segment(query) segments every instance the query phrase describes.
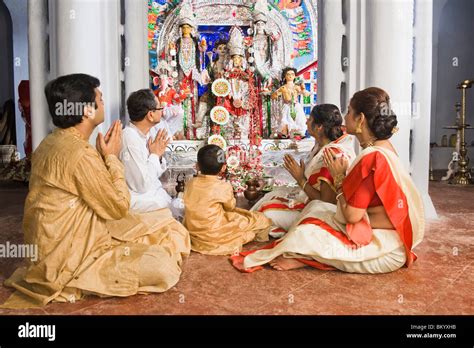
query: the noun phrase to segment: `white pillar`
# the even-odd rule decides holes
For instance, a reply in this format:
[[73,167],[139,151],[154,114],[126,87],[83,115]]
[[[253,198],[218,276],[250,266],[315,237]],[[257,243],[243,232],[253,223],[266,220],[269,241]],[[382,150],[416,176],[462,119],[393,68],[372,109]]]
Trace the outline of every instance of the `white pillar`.
[[[98,131],[105,132],[114,120],[119,119],[120,101],[120,2],[116,0],[97,0],[93,1],[87,0],[53,0],[51,10],[52,22],[50,26],[54,25],[55,32],[52,36],[52,49],[55,53],[54,61],[55,77],[75,73],[85,73],[99,78],[101,82],[100,88],[102,92],[105,105],[105,119],[103,124],[98,127]],[[90,139],[91,143],[95,143],[95,134]]]
[[411,101],[413,28],[413,0],[399,0],[395,1],[375,0],[366,0],[366,51],[361,53],[366,55],[366,87],[374,86],[382,88],[390,95],[393,109],[397,113],[399,132],[390,139],[397,150],[400,157],[406,168],[409,169],[409,152],[411,117]]
[[47,0],[28,0],[28,43],[29,69],[30,89],[30,101],[32,132],[32,139],[33,151],[51,130],[51,118],[48,109],[44,93],[44,88],[48,78],[47,69],[47,30],[48,26],[47,21]]
[[342,21],[342,0],[318,0],[318,19],[319,23],[318,32],[318,41],[319,46],[318,51],[318,104],[325,103],[331,103],[341,107],[341,101],[340,92],[341,84],[344,80],[344,75],[341,65],[341,57],[342,37],[345,31]]
[[346,31],[348,46],[348,67],[346,79],[347,83],[347,98],[346,103],[348,104],[353,94],[362,89],[366,88],[365,80],[366,76],[365,55],[365,46],[366,42],[365,33],[362,23],[365,23],[366,18],[365,13],[365,1],[359,0],[345,1],[347,13],[347,18]]
[[149,87],[149,76],[148,69],[149,65],[147,44],[147,34],[148,0],[125,0],[125,23],[124,27],[125,41],[125,92],[126,98],[134,91]]
[[418,0],[415,4],[415,24],[414,28],[415,34],[414,73],[413,79],[415,88],[414,93],[414,112],[412,120],[411,172],[412,177],[423,198],[425,209],[425,214],[427,218],[437,218],[436,211],[428,193],[429,179],[430,147],[430,133],[432,81],[432,45],[433,3],[429,0]]

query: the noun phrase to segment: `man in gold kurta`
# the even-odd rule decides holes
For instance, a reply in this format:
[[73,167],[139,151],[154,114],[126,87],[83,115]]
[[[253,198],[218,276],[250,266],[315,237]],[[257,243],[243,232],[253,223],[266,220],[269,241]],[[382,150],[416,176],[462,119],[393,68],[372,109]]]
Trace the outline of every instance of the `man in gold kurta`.
[[184,194],[185,210],[184,226],[190,231],[192,250],[205,254],[218,255],[227,255],[242,251],[242,245],[254,240],[261,241],[268,241],[268,234],[272,221],[259,212],[251,212],[244,209],[236,208],[236,202],[231,184],[222,180],[218,176],[219,172],[225,171],[225,154],[217,145],[206,145],[198,151],[198,168],[201,173],[187,184]]
[[[164,209],[142,214],[129,214],[130,196],[124,177],[124,167],[117,157],[120,150],[121,136],[121,123],[117,120],[104,137],[100,132],[97,141],[97,150],[88,143],[88,138],[97,125],[104,121],[104,108],[98,80],[88,75],[76,74],[61,77],[49,83],[45,89],[53,122],[58,128],[45,138],[33,154],[29,193],[25,204],[23,225],[25,236],[25,243],[38,245],[38,260],[18,270],[4,283],[17,290],[3,306],[16,308],[44,305],[51,301],[74,301],[87,294],[95,294],[101,296],[128,296],[142,292],[163,292],[177,283],[180,278],[182,259],[190,253],[189,233],[183,226],[173,219],[169,210]],[[75,104],[84,103],[80,113],[70,114],[57,106],[64,101]]]

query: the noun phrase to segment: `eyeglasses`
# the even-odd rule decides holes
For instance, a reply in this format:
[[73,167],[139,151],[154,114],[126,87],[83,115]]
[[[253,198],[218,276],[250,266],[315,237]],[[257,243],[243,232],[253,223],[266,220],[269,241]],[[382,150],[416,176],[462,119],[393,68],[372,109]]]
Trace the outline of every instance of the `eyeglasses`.
[[156,108],[149,110],[151,111],[155,111],[162,110],[165,108],[161,107],[160,108]]

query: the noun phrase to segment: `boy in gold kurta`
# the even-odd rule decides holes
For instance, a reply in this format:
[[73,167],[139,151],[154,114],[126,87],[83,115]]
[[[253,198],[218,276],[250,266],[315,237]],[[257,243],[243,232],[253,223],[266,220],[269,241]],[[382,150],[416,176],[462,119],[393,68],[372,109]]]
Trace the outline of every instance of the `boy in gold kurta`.
[[[33,154],[29,193],[25,202],[23,226],[26,243],[38,246],[38,257],[26,267],[19,268],[4,284],[17,290],[3,306],[9,308],[19,308],[41,306],[53,301],[74,302],[86,294],[95,294],[101,296],[129,296],[141,292],[163,292],[176,284],[180,278],[182,258],[190,253],[190,243],[188,231],[172,217],[168,208],[141,214],[129,214],[130,196],[124,176],[124,167],[117,157],[121,146],[121,121],[115,122],[104,137],[100,132],[97,138],[97,149],[89,144],[88,139],[93,131],[104,119],[104,107],[98,79],[84,74],[61,76],[48,84],[45,90],[53,122],[58,128],[44,139]],[[57,106],[63,103],[83,104],[79,111],[62,110]],[[155,109],[146,112],[160,112]]]
[[215,145],[206,145],[198,151],[198,169],[200,173],[187,184],[184,194],[185,212],[184,226],[189,230],[191,237],[191,249],[204,254],[219,255],[227,255],[241,251],[243,245],[253,240],[262,241],[268,241],[268,234],[272,221],[259,212],[251,212],[244,209],[236,208],[236,201],[231,184],[220,179],[218,175],[225,171],[225,155],[223,150]]

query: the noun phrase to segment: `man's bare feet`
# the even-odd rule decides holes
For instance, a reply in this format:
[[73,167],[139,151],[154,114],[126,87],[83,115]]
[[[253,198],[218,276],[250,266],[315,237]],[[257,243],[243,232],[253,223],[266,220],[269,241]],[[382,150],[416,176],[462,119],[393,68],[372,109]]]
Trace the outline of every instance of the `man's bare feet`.
[[271,261],[270,264],[275,270],[282,271],[301,268],[306,266],[305,264],[293,258],[284,258],[283,256],[279,256],[279,257]]

